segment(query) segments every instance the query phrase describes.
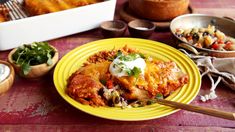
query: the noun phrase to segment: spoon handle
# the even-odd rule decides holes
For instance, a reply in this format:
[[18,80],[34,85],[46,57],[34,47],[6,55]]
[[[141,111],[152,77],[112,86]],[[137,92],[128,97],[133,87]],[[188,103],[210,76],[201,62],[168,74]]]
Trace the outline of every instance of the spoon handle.
[[199,113],[208,115],[217,117],[231,120],[235,120],[235,113],[223,111],[215,109],[209,108],[198,106],[187,104],[185,104],[177,102],[161,99],[156,99],[156,102],[160,104],[172,107],[181,109],[190,111]]

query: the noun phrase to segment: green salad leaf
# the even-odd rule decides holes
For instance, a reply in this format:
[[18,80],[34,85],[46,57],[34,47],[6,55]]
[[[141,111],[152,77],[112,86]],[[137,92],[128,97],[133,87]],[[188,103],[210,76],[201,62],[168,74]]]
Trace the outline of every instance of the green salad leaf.
[[15,63],[21,67],[21,72],[23,75],[27,75],[28,74],[30,70],[30,66],[38,65],[40,64],[47,63],[48,65],[52,65],[52,57],[54,56],[55,52],[53,48],[49,46],[50,45],[46,42],[35,42],[31,44],[25,44],[22,46],[18,48],[17,48],[16,52],[12,55],[12,58]]

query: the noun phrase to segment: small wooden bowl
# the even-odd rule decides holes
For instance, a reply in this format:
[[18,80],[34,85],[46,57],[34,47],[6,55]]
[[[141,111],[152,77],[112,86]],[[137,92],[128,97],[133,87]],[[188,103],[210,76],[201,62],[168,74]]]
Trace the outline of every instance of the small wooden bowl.
[[144,20],[140,20],[136,19],[137,20],[130,21],[128,24],[128,28],[129,32],[132,37],[143,38],[147,38],[151,36],[154,31],[156,27],[155,24],[149,21]]
[[118,20],[113,20],[115,21],[106,21],[102,23],[101,23],[100,27],[102,35],[106,38],[119,37],[123,36],[127,27],[126,23],[122,21]]
[[58,50],[54,47],[50,45],[53,49],[54,49],[55,53],[52,59],[52,65],[48,65],[45,63],[37,65],[31,66],[30,66],[31,68],[28,74],[26,75],[21,74],[22,72],[21,73],[21,68],[20,66],[15,64],[12,58],[12,55],[16,52],[17,48],[13,49],[9,54],[8,56],[8,60],[13,66],[17,74],[25,78],[37,78],[42,76],[48,73],[55,65],[58,62],[59,56]]
[[1,61],[0,59],[0,64],[3,64],[9,67],[10,71],[10,73],[4,80],[0,82],[0,94],[2,94],[9,90],[11,88],[15,78],[15,73],[14,69],[11,64],[5,61]]
[[129,8],[134,12],[140,17],[149,19],[157,21],[165,21],[170,20],[174,18],[187,12],[187,11],[189,4],[189,0],[129,0]]

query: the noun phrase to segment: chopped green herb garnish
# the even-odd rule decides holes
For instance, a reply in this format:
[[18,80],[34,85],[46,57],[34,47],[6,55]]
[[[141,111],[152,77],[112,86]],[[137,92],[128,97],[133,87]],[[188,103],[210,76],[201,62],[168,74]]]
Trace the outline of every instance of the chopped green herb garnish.
[[30,70],[30,66],[36,65],[44,63],[47,63],[48,65],[52,65],[52,57],[54,56],[55,52],[52,47],[51,48],[47,42],[35,42],[33,43],[28,45],[24,45],[18,48],[14,54],[13,54],[12,58],[13,60],[16,64],[21,66],[21,71],[23,75],[27,75],[28,74]]
[[123,55],[122,54],[121,50],[118,50],[116,57]]
[[160,93],[158,93],[155,98],[158,99],[163,99],[163,95]]
[[145,59],[146,57],[145,58],[144,54],[140,53],[132,53],[127,55],[123,55],[123,53],[119,50],[116,56],[116,59],[118,56],[120,60],[125,61],[132,61],[138,59],[136,58],[141,58]]
[[105,86],[107,82],[107,80],[101,79],[100,82]]
[[126,69],[126,74],[127,72],[128,76],[132,76],[132,70],[130,69]]
[[120,61],[121,59],[121,62],[116,63],[113,65],[113,69],[114,68],[118,67],[120,70],[120,72],[125,71],[128,75],[129,76],[133,76],[137,78],[138,78],[139,74],[140,76],[141,70],[141,69],[137,67],[135,67],[132,69],[127,67],[125,63],[122,62],[137,60],[135,59],[141,58],[145,58],[145,56],[143,54],[139,53],[132,53],[127,55],[123,55],[123,53],[119,50],[116,56],[116,59],[117,57]]
[[132,70],[134,76],[137,77],[138,77],[141,72],[141,69],[136,67],[135,66]]
[[125,71],[128,75],[129,76],[133,76],[137,78],[138,78],[139,74],[140,76],[141,70],[141,69],[137,67],[132,68],[134,69],[127,68],[123,65],[115,65],[118,66],[120,68],[120,72]]
[[138,59],[136,58],[140,58],[142,57],[138,54],[132,53],[134,54],[125,55],[121,55],[119,58],[120,60],[125,61],[132,61]]
[[47,63],[48,65],[52,65],[53,61],[52,63],[52,57],[50,53],[51,52],[47,52],[47,59],[48,57]]
[[23,70],[23,74],[26,75],[29,73],[30,69],[30,65],[27,63],[22,63],[21,67]]
[[140,57],[144,59],[146,58],[144,54],[143,53],[139,53]]

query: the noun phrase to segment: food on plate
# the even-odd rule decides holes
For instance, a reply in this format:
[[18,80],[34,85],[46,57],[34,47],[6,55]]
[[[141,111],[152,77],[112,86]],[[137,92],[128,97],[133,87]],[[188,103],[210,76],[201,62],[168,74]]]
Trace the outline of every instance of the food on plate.
[[100,2],[104,0],[25,0],[24,3],[24,7],[27,12],[31,15],[34,16],[34,15],[38,15],[50,13],[64,10],[73,8],[87,5]]
[[[58,54],[56,50],[46,42],[35,42],[31,44],[24,45],[16,49],[15,49],[11,52],[10,53],[8,58],[11,63],[15,66],[20,68],[20,74],[24,76],[27,76],[31,70],[33,68],[33,66],[38,66],[34,68],[38,69],[38,72],[43,75],[44,69],[45,71],[44,67],[48,67],[49,68],[54,65],[55,62],[54,57]],[[45,64],[45,66],[39,67],[40,64]],[[33,76],[37,76],[35,72]],[[58,56],[57,59],[58,61]]]
[[0,23],[3,22],[10,20],[9,19],[9,10],[7,8],[0,4]]
[[79,102],[83,104],[94,106],[108,106],[131,107],[135,107],[147,105],[153,103],[155,98],[163,97],[167,97],[174,91],[180,88],[188,83],[188,75],[182,72],[177,66],[175,62],[171,61],[164,61],[155,59],[150,56],[145,55],[139,51],[135,49],[129,48],[126,46],[120,49],[114,49],[110,51],[101,51],[89,57],[82,67],[80,68],[69,77],[66,91],[68,95]]
[[207,28],[193,28],[187,29],[177,28],[175,31],[175,35],[185,42],[193,45],[199,48],[205,48],[213,50],[226,51],[234,51],[235,49],[235,39],[231,37],[227,36],[221,31],[220,30],[215,28],[215,26],[210,25],[209,24]]

